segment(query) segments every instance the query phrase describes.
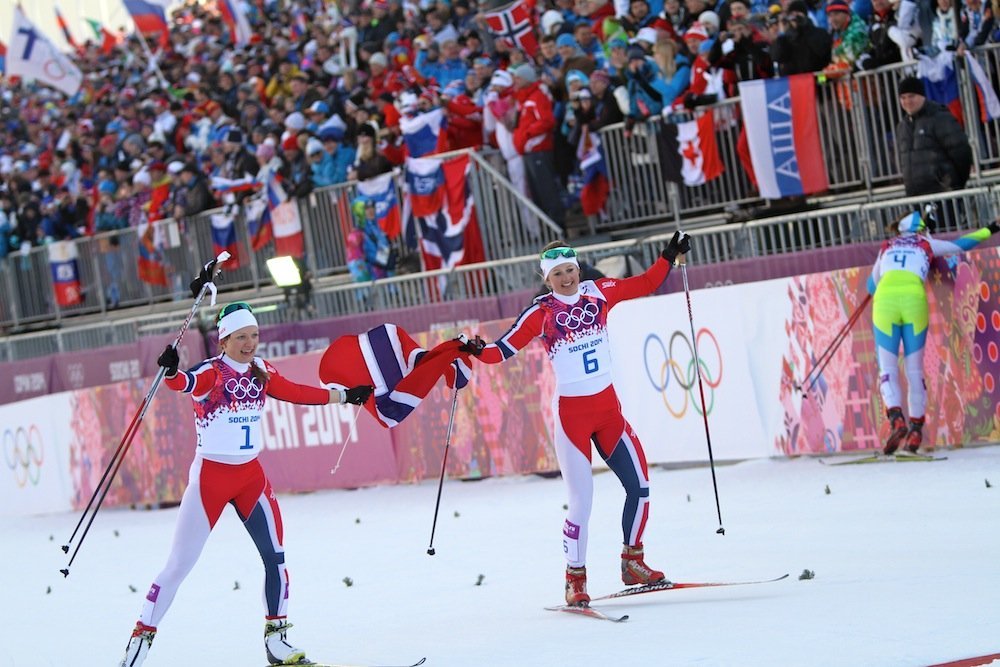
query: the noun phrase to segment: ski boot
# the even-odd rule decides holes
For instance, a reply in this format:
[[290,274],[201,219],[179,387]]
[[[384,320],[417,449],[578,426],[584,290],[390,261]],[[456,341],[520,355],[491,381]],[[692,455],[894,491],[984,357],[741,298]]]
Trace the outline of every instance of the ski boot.
[[889,422],[890,432],[883,451],[886,456],[894,454],[903,440],[907,435],[907,429],[906,422],[901,409],[897,407],[887,410],[887,417]]
[[150,648],[156,633],[156,628],[138,622],[133,630],[127,647],[125,656],[119,664],[119,667],[139,667],[143,663]]
[[922,442],[922,428],[926,418],[913,418],[911,417],[909,421],[909,430],[907,436],[905,448],[909,453],[917,454]]
[[266,620],[264,641],[267,658],[272,665],[291,665],[305,663],[305,651],[294,647],[286,641],[286,632],[292,625],[288,623],[285,617]]
[[644,547],[640,544],[635,546],[623,546],[621,565],[622,580],[626,585],[647,584],[661,581],[665,579],[664,573],[650,568],[644,561]]
[[579,568],[567,566],[566,570],[565,597],[567,605],[574,606],[587,606],[591,600],[586,590],[587,575],[585,566]]

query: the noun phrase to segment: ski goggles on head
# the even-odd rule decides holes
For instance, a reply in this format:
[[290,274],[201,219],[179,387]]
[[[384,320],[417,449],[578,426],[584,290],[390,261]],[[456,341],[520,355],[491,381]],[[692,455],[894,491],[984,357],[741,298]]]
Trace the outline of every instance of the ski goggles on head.
[[245,310],[253,313],[252,307],[247,302],[234,302],[227,305],[219,311],[218,318],[219,322],[226,316],[241,310]]
[[579,267],[579,263],[576,251],[568,247],[557,247],[545,251],[541,254],[540,267],[543,279],[546,279],[551,271],[558,266],[569,263]]
[[577,258],[577,253],[573,248],[567,247],[556,247],[546,250],[540,254],[540,259],[546,259],[553,260],[561,258]]

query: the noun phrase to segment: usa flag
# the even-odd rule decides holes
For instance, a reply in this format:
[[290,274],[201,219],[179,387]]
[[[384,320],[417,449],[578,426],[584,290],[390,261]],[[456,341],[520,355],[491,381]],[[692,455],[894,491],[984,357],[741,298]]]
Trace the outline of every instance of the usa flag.
[[322,383],[329,388],[345,388],[366,384],[374,386],[376,390],[364,406],[383,427],[392,428],[408,417],[443,376],[449,387],[464,388],[468,383],[471,373],[468,354],[459,352],[460,340],[446,341],[429,350],[420,347],[402,328],[392,324],[383,324],[359,335],[342,336],[329,345],[320,362],[319,376]]
[[512,45],[522,50],[533,58],[538,50],[538,43],[534,23],[534,0],[515,0],[485,14],[484,18],[492,34],[499,39],[504,39]]

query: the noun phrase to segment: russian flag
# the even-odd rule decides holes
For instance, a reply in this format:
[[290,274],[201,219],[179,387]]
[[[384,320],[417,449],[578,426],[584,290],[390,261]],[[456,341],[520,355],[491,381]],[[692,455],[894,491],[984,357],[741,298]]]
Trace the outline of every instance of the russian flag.
[[139,254],[137,264],[138,276],[142,281],[152,285],[166,287],[168,283],[162,250],[164,243],[161,231],[155,223],[146,222],[138,227],[138,246]]
[[137,30],[143,35],[151,35],[158,34],[162,36],[167,34],[168,26],[163,7],[147,0],[123,0],[125,6],[132,18]]
[[434,215],[441,210],[444,205],[446,196],[444,175],[440,159],[426,158],[411,158],[406,159],[405,168],[405,181],[409,207],[413,216],[427,216]]
[[601,142],[599,137],[590,133],[589,128],[585,126],[582,131],[577,152],[583,185],[580,195],[581,208],[585,215],[594,215],[600,213],[604,208],[610,189],[607,168],[601,149]]
[[300,7],[296,7],[293,11],[293,21],[290,27],[290,34],[293,40],[297,42],[306,35],[308,25],[305,13]]
[[935,57],[930,57],[920,54],[918,60],[918,73],[923,81],[928,98],[947,107],[960,124],[964,124],[957,75],[954,62],[954,53],[949,51],[941,51]]
[[275,245],[275,256],[282,256],[288,255],[299,258],[304,257],[304,237],[298,207],[295,201],[288,198],[276,175],[272,173],[268,178],[267,187],[267,204]]
[[228,206],[223,212],[210,215],[211,227],[211,235],[214,255],[218,256],[224,251],[228,251],[232,258],[227,263],[227,268],[239,268],[241,264],[234,223],[234,214]]
[[410,156],[417,158],[439,151],[442,147],[441,143],[446,140],[445,133],[441,131],[446,124],[443,108],[437,108],[430,111],[411,117],[404,116],[400,118],[400,128]]
[[223,20],[229,29],[231,37],[235,45],[240,46],[248,44],[253,36],[253,33],[248,20],[238,0],[217,0],[217,6]]
[[815,95],[815,80],[813,74],[800,74],[788,77],[740,82],[739,89],[751,159],[762,197],[770,199],[809,194],[826,190],[829,184],[821,147]]
[[266,190],[245,201],[245,212],[248,231],[251,241],[251,246],[254,251],[259,251],[267,245],[273,238],[270,213],[266,198]]
[[5,72],[5,62],[7,51],[6,45],[0,39],[0,73]]
[[364,406],[383,427],[392,428],[409,416],[443,376],[448,386],[463,388],[468,384],[471,372],[468,354],[459,352],[460,340],[446,341],[429,350],[420,347],[402,328],[392,324],[383,324],[359,335],[342,336],[331,343],[322,357],[319,366],[319,376],[322,383],[329,388],[345,388],[366,384],[374,386],[376,390]]
[[391,241],[401,234],[401,220],[399,204],[395,187],[394,176],[391,172],[358,182],[357,187],[358,199],[374,202],[377,220],[381,229]]
[[980,118],[983,123],[1000,118],[1000,101],[989,79],[978,60],[970,52],[966,51],[966,57],[968,68],[975,86],[980,113]]
[[78,253],[75,241],[66,240],[49,243],[48,250],[50,267],[56,301],[59,306],[72,306],[83,302],[80,286],[78,263]]

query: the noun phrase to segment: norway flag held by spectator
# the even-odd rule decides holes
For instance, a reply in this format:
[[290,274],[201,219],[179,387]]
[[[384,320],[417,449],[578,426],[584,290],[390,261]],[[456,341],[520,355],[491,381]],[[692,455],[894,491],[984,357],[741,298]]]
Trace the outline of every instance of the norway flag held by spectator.
[[603,211],[610,189],[607,168],[601,149],[600,138],[590,132],[589,127],[584,126],[577,151],[583,185],[580,195],[581,208],[585,215],[595,215]]
[[[406,194],[404,202],[405,234],[407,245],[413,249],[419,245],[426,270],[449,268],[462,264],[471,264],[485,261],[485,254],[475,214],[473,197],[468,180],[468,173],[471,167],[468,155],[445,160],[430,158],[419,159],[407,158]],[[434,209],[432,202],[441,202]]]
[[484,17],[490,31],[496,38],[506,40],[510,46],[526,52],[533,59],[539,48],[536,34],[534,28],[534,0],[513,0],[513,1],[485,13]]
[[304,256],[304,237],[297,203],[293,200],[288,198],[276,174],[272,173],[269,177],[266,187],[267,195],[267,207],[275,245],[275,256],[281,256],[288,255],[300,258]]
[[137,265],[139,279],[151,285],[164,287],[168,286],[163,250],[165,244],[163,232],[159,225],[147,221],[138,227],[138,247],[139,253]]
[[429,154],[437,152],[442,148],[445,141],[445,134],[443,130],[446,124],[443,108],[437,108],[414,116],[401,116],[400,121],[400,127],[408,152],[411,157],[419,158]]
[[160,4],[146,0],[122,0],[132,18],[136,28],[142,36],[159,35],[162,43],[169,43],[169,30],[164,9]]
[[78,253],[75,241],[67,240],[54,242],[48,245],[48,250],[51,274],[56,301],[59,306],[70,306],[82,303],[83,299],[80,289],[80,284],[78,264]]
[[382,230],[391,241],[401,235],[401,222],[400,209],[394,182],[394,175],[390,172],[357,183],[357,192],[358,198],[364,201],[371,201],[375,203],[376,218]]
[[739,91],[751,158],[761,197],[770,199],[809,194],[828,189],[828,178],[821,150],[815,93],[815,79],[812,73],[780,78],[739,82]]
[[397,425],[411,413],[435,386],[440,378],[444,377],[448,386],[462,388],[467,385],[471,374],[468,354],[459,352],[461,341],[456,339],[443,342],[430,350],[423,349],[401,328],[392,324],[383,324],[359,335],[343,336],[332,342],[320,360],[319,379],[328,388],[345,389],[354,386],[367,384],[375,387],[375,391],[364,406],[383,427],[391,428]]
[[227,207],[220,213],[210,215],[211,225],[211,233],[214,255],[217,256],[224,251],[230,252],[231,258],[227,263],[227,269],[239,268],[241,264],[240,257],[240,246],[237,242],[234,221],[234,212],[232,207]]
[[248,44],[253,36],[253,32],[246,16],[242,9],[239,0],[217,0],[217,6],[223,20],[229,29],[231,38],[236,46],[242,46]]

